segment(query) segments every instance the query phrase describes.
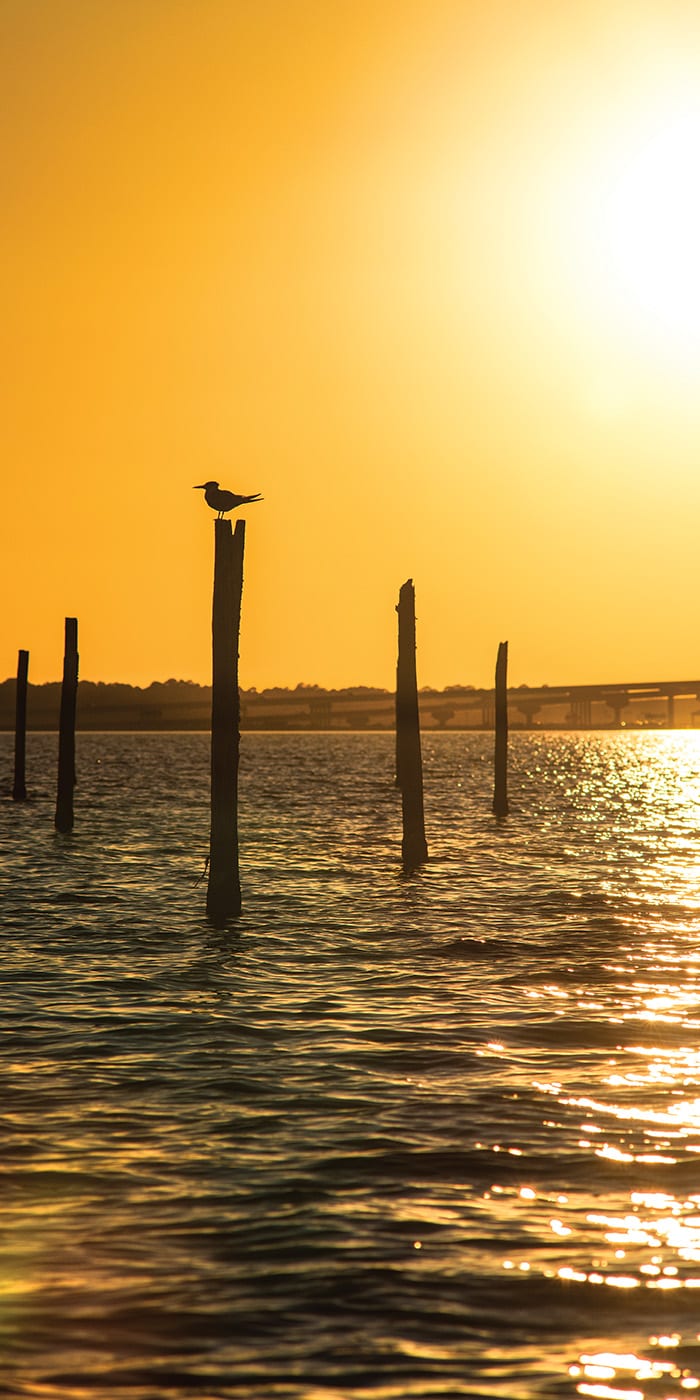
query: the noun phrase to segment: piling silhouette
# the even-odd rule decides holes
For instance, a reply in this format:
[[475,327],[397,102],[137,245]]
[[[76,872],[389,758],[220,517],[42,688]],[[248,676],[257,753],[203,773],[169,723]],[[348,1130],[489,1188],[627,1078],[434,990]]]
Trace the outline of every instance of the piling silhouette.
[[63,672],[60,707],[57,799],[55,819],[56,830],[63,835],[72,832],[74,821],[75,753],[75,730],[79,661],[78,648],[78,623],[76,618],[66,618]]
[[26,738],[27,692],[29,656],[28,650],[19,650],[16,683],[15,718],[14,775],[12,796],[14,801],[23,802],[27,799],[26,782]]
[[240,702],[238,682],[239,633],[242,593],[245,522],[239,519],[233,533],[230,520],[215,519],[215,550],[212,627],[211,802],[211,815],[207,912],[212,921],[220,923],[241,911],[238,830],[238,781],[240,734]]
[[507,699],[507,677],[508,641],[499,643],[495,674],[495,724],[494,787],[493,812],[499,818],[507,816],[509,811],[507,781],[508,718]]
[[396,780],[401,792],[402,806],[402,864],[406,873],[414,870],[427,860],[428,854],[425,832],[422,763],[416,665],[415,589],[411,578],[402,585],[396,610],[398,615],[398,647],[396,697]]

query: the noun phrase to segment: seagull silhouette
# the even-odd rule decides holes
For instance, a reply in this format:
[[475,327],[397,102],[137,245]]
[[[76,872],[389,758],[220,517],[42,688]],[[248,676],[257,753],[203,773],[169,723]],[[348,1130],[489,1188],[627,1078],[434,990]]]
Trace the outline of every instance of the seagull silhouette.
[[217,481],[209,481],[192,488],[204,491],[206,503],[218,513],[218,518],[223,518],[224,514],[244,504],[257,501],[262,499],[261,494],[249,495],[239,495],[225,489],[220,489]]

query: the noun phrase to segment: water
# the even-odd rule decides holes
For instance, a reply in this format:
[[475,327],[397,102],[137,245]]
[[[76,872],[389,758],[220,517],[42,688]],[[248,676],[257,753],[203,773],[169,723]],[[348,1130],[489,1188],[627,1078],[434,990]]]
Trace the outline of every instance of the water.
[[[510,819],[498,826],[490,814],[491,742],[487,735],[428,735],[424,741],[430,863],[419,876],[401,878],[392,735],[245,735],[241,789],[244,916],[227,932],[208,926],[200,876],[207,847],[207,735],[80,735],[76,834],[53,836],[55,738],[29,736],[31,804],[0,803],[2,920],[0,1394],[43,1400],[242,1400],[402,1400],[406,1397],[622,1397],[626,1400],[682,1400],[700,1385],[700,734],[515,735],[512,745]],[[1,773],[10,774],[11,736],[3,736]]]

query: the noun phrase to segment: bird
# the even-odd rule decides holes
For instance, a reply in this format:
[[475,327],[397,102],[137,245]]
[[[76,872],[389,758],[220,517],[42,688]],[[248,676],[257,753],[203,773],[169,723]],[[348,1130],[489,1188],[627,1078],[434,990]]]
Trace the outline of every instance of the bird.
[[205,502],[218,513],[217,518],[223,519],[224,514],[242,505],[263,499],[260,493],[252,495],[240,495],[225,489],[221,489],[217,481],[209,481],[193,487],[193,489],[203,490],[205,494]]

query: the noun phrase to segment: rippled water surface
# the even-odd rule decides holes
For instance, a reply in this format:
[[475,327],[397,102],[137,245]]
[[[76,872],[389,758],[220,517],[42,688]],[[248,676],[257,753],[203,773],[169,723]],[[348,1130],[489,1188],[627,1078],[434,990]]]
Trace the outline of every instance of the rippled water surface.
[[[208,736],[200,735],[80,735],[75,836],[58,839],[53,832],[55,737],[29,736],[29,804],[0,803],[2,920],[0,1394],[39,1398],[401,1400],[405,1397],[579,1397],[679,1400],[700,1390],[700,734],[516,734],[511,751],[511,817],[497,825],[490,812],[491,737],[448,733],[424,738],[429,863],[418,876],[402,878],[392,735],[244,735],[241,786],[243,917],[226,931],[208,926],[202,873],[208,841]],[[2,783],[9,787],[12,738],[2,735]]]

